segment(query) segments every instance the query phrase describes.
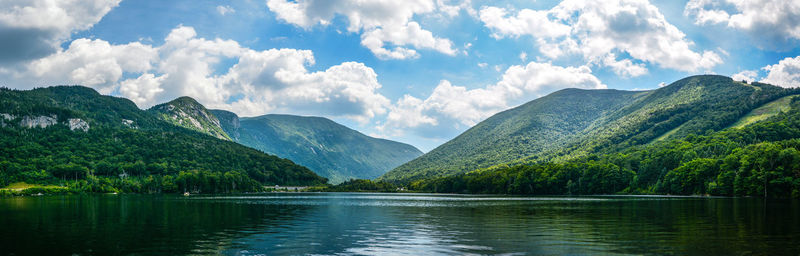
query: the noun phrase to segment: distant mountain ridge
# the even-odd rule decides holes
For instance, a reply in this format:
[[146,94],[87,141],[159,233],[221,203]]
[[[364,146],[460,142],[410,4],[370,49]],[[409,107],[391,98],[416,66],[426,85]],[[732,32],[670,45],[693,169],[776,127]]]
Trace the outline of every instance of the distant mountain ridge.
[[234,113],[221,110],[210,110],[213,114],[219,118],[223,130],[236,142],[273,154],[290,159],[313,170],[319,174],[328,178],[333,183],[339,183],[353,178],[368,179],[376,178],[389,170],[419,156],[423,153],[411,145],[383,139],[373,138],[322,117],[310,117],[272,114],[255,117],[240,118]]
[[771,101],[798,91],[760,83],[749,84],[736,81],[724,76],[704,75],[684,78],[667,86],[652,91],[629,91],[565,89],[492,116],[448,142],[418,158],[396,168],[378,179],[403,184],[415,180],[458,174],[484,168],[494,168],[511,165],[567,160],[595,153],[611,153],[633,146],[645,144],[667,138],[697,134],[724,129],[752,110]]
[[318,174],[329,179],[333,183],[339,183],[351,179],[373,179],[398,166],[419,156],[422,152],[410,145],[388,140],[373,138],[339,124],[326,118],[271,114],[262,116],[241,118],[235,113],[222,110],[209,110],[192,98],[184,96],[168,102],[154,106],[147,110],[162,120],[177,126],[213,136],[223,140],[229,140],[271,154],[286,158],[309,168]]

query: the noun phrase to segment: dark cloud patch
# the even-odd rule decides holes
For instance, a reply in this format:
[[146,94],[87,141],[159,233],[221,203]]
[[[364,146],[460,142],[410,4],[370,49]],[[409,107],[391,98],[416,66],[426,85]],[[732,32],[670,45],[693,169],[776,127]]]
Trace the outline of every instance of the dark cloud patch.
[[0,63],[5,64],[15,63],[25,61],[41,58],[49,55],[57,51],[58,47],[57,42],[53,40],[54,36],[57,32],[52,30],[48,30],[27,28],[12,28],[0,26]]
[[625,10],[618,13],[608,18],[608,23],[610,30],[618,34],[625,35],[633,33],[645,33],[654,29],[648,21],[646,15],[640,15],[638,10]]

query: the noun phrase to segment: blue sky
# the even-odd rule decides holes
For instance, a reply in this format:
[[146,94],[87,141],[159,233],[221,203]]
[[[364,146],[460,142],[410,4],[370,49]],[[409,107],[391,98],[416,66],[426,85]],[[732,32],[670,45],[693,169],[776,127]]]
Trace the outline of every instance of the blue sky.
[[0,82],[3,86],[22,89],[61,84],[81,84],[95,88],[102,93],[129,98],[143,109],[187,94],[209,107],[231,110],[245,116],[273,113],[325,116],[366,134],[401,141],[428,151],[493,114],[563,88],[642,90],[654,89],[689,75],[713,73],[788,87],[800,87],[800,4],[792,1],[751,1],[745,4],[727,0],[649,1],[453,1],[443,0],[373,1],[331,0],[327,1],[245,0],[219,1],[204,0],[146,1],[93,0],[76,2],[35,0],[0,4],[0,33],[6,42],[0,44]]

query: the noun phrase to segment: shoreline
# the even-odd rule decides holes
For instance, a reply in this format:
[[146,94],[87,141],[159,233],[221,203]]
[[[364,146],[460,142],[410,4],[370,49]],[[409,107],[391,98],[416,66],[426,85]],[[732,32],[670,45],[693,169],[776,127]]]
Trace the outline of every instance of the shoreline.
[[[311,194],[328,193],[357,194],[390,194],[419,195],[438,195],[461,196],[507,197],[562,197],[566,198],[575,197],[598,197],[623,198],[627,197],[634,198],[686,198],[709,199],[724,199],[755,198],[764,199],[763,197],[745,196],[724,196],[702,195],[671,195],[649,194],[598,194],[576,195],[563,195],[533,194],[529,195],[511,194],[478,194],[456,193],[441,193],[418,191],[398,191],[394,192],[378,191],[337,191],[281,190],[250,192],[226,193],[115,193],[83,192],[67,191],[55,193],[51,192],[47,193],[41,192],[31,193],[24,190],[20,190],[0,189],[0,198],[15,197],[33,197],[52,196],[75,195],[164,195],[185,196],[189,197],[194,196],[208,196],[210,195],[217,196],[251,194],[273,194],[296,193],[307,193]],[[798,200],[794,198],[765,198],[768,199],[781,199]]]

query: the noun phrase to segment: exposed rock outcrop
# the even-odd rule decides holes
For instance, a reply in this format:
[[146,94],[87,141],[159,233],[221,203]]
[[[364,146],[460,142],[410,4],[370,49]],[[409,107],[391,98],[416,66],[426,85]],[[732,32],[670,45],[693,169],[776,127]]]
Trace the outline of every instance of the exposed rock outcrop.
[[224,132],[228,134],[232,138],[235,140],[239,140],[240,136],[240,131],[241,125],[239,117],[235,113],[223,110],[209,110],[212,114],[218,118],[220,125]]
[[181,97],[172,101],[152,107],[149,111],[157,113],[158,117],[163,120],[178,126],[203,133],[225,140],[231,140],[228,134],[224,132],[218,119],[202,105],[190,97]]
[[136,129],[138,129],[138,126],[134,124],[134,120],[122,119],[122,124],[129,128]]
[[[19,126],[26,128],[46,128],[53,125],[59,124],[57,116],[58,115],[52,114],[48,116],[23,116],[19,122]],[[69,118],[65,124],[72,131],[79,130],[87,133],[90,128],[89,124],[85,121],[81,119],[77,118]],[[7,121],[12,121],[18,118],[14,115],[4,113],[0,113],[0,126],[5,127],[9,124],[11,124]]]
[[35,117],[29,116],[24,116],[19,124],[23,127],[30,128],[38,127],[39,128],[45,128],[49,126],[57,124],[57,115],[52,115],[50,116],[39,116]]
[[16,116],[4,113],[0,113],[0,127],[6,127],[6,121],[11,121],[15,119],[16,117]]
[[80,119],[76,118],[70,118],[72,119],[68,119],[68,124],[71,131],[78,130],[80,130],[84,132],[88,132],[89,128],[90,128],[88,123]]

